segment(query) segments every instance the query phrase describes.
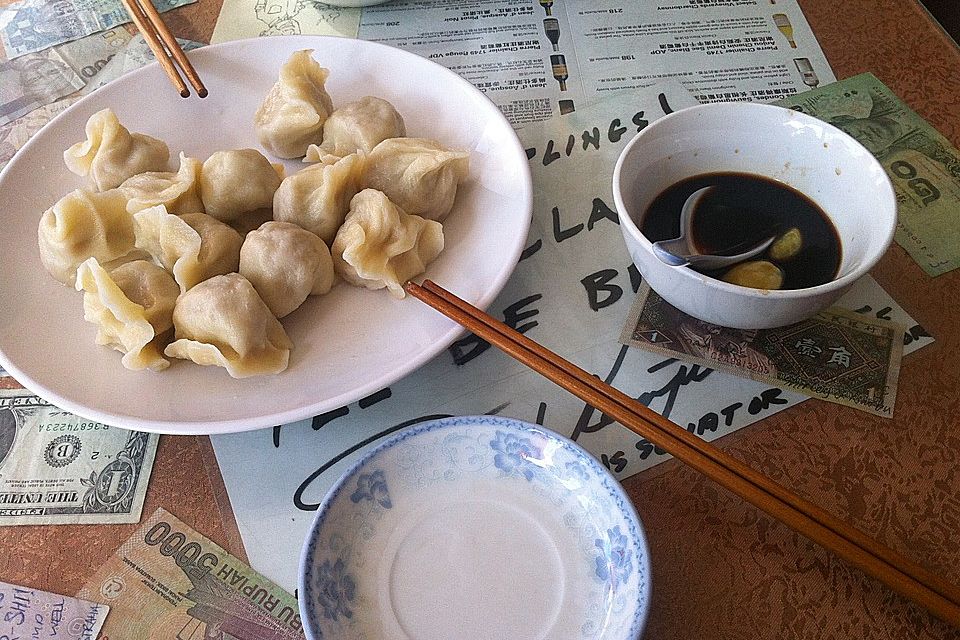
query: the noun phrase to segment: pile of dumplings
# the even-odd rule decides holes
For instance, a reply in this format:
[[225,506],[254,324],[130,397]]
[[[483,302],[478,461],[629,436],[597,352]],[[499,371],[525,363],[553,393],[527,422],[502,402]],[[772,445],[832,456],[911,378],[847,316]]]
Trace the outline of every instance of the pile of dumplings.
[[90,185],[69,193],[41,215],[38,232],[40,258],[47,271],[60,282],[83,292],[84,318],[97,326],[97,343],[120,350],[125,368],[164,370],[174,358],[223,367],[234,378],[281,372],[287,368],[292,344],[280,321],[313,295],[324,295],[340,280],[365,289],[384,289],[402,299],[404,282],[424,271],[444,248],[441,220],[452,210],[458,186],[469,174],[469,153],[447,149],[434,140],[407,137],[403,118],[388,101],[369,96],[337,108],[324,88],[328,73],[304,50],[292,54],[253,119],[260,144],[276,158],[303,158],[309,165],[291,176],[256,149],[219,150],[203,161],[180,154],[178,171],[168,171],[169,149],[163,141],[126,129],[109,108],[92,115],[85,125],[86,138],[63,153],[67,169],[88,179]]

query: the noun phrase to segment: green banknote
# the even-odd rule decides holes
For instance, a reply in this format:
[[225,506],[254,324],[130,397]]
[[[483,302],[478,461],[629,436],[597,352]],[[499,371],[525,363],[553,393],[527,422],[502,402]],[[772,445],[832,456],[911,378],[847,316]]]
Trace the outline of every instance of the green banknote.
[[24,389],[0,389],[0,525],[138,523],[158,444],[158,435],[131,431],[84,419],[55,407]]
[[880,161],[892,181],[896,193],[899,219],[895,239],[929,275],[936,276],[960,267],[960,152],[950,142],[907,106],[873,74],[866,73],[781,100],[777,104],[798,110],[833,124],[858,140]]
[[622,343],[740,376],[786,388],[803,394],[887,417],[892,416],[903,346],[904,327],[899,324],[832,307],[807,320],[785,327],[761,330],[745,330],[720,327],[686,315],[668,303],[644,284],[639,292],[621,336]]
[[207,640],[300,640],[304,637],[296,599],[291,595],[164,510],[159,508],[118,550],[80,591],[76,597],[109,605],[111,612],[102,629],[102,636],[114,640]]

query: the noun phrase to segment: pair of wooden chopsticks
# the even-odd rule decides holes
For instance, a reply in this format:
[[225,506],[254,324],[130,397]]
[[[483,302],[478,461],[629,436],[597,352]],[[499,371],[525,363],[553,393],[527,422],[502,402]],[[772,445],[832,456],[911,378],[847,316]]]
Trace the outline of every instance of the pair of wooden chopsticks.
[[483,312],[427,279],[422,285],[406,283],[406,291],[541,374],[623,425],[709,477],[721,485],[921,606],[948,623],[960,628],[960,589],[785,488],[626,395]]
[[145,39],[160,64],[182,97],[190,97],[190,91],[180,74],[175,63],[181,68],[200,98],[206,97],[208,92],[186,55],[150,0],[122,0],[124,5],[136,26]]

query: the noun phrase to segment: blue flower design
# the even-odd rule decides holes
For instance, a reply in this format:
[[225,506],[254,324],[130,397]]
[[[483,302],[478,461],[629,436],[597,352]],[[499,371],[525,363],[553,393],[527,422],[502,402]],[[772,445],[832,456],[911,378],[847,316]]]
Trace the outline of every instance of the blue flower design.
[[590,476],[586,468],[578,461],[571,461],[566,463],[565,468],[567,474],[578,479],[585,484],[590,481]]
[[496,431],[495,439],[490,442],[491,448],[495,451],[494,462],[495,466],[510,475],[521,475],[529,481],[533,479],[536,465],[530,461],[540,459],[542,454],[529,439],[500,431]]
[[329,560],[325,560],[319,569],[315,579],[318,603],[323,609],[324,617],[336,621],[342,616],[348,619],[354,614],[347,604],[354,600],[356,588],[355,581],[345,570],[345,565],[342,559],[338,559],[332,566]]
[[357,482],[357,488],[350,498],[353,503],[358,503],[363,500],[368,499],[377,503],[384,508],[391,508],[392,506],[385,478],[385,474],[382,470],[378,470],[371,473],[364,473],[359,475]]
[[606,537],[595,539],[595,547],[600,551],[596,561],[596,574],[601,580],[611,582],[615,589],[620,584],[626,582],[633,571],[632,552],[628,547],[628,539],[620,530],[620,526],[616,525],[612,529],[608,529]]

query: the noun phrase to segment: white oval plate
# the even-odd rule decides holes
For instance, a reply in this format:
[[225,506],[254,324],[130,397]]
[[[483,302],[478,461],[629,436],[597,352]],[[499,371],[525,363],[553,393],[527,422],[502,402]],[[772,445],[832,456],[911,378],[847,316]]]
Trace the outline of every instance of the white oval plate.
[[[258,147],[252,121],[254,112],[278,76],[279,67],[296,49],[314,49],[314,58],[331,71],[327,88],[336,106],[369,94],[390,100],[405,119],[409,135],[435,138],[450,147],[471,150],[471,171],[444,226],[445,250],[424,274],[482,308],[491,303],[514,268],[526,238],[531,218],[531,180],[525,153],[507,119],[481,92],[451,71],[418,56],[376,43],[332,37],[290,36],[230,42],[193,51],[188,54],[211,94],[205,99],[181,99],[156,63],[116,80],[75,104],[41,130],[0,173],[4,228],[0,236],[0,364],[28,388],[59,407],[96,421],[144,431],[215,434],[265,427],[310,417],[367,396],[418,368],[452,342],[460,328],[416,299],[395,300],[385,291],[362,290],[340,283],[327,296],[313,297],[282,321],[294,344],[288,370],[278,375],[234,380],[222,369],[178,362],[162,373],[127,371],[121,366],[120,353],[94,343],[95,326],[83,320],[82,295],[58,283],[42,268],[37,247],[37,228],[41,213],[62,196],[86,183],[65,168],[61,155],[69,145],[84,138],[84,122],[96,111],[110,106],[129,129],[165,140],[174,158],[179,151],[201,159],[220,149]],[[286,161],[288,174],[304,166],[300,161]]]
[[456,637],[474,640],[635,640],[642,631],[650,600],[649,559],[644,533],[632,504],[612,475],[578,445],[542,428],[506,418],[484,416],[451,418],[425,423],[398,433],[363,458],[339,479],[321,504],[301,555],[299,586],[301,618],[308,638],[449,640]]

